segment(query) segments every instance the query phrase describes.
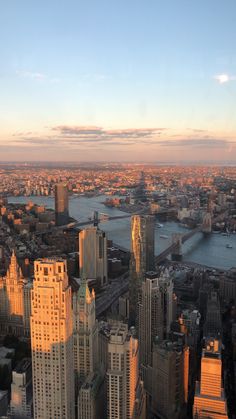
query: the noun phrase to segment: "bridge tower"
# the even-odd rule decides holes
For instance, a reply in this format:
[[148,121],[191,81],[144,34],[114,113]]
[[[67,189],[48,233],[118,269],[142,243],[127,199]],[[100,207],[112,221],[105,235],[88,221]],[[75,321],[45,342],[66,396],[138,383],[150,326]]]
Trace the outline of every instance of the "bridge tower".
[[174,244],[176,245],[171,255],[171,259],[177,261],[181,260],[182,258],[182,235],[179,233],[173,233],[172,236],[172,244]]
[[98,211],[94,211],[93,222],[94,227],[98,227],[99,221]]
[[202,232],[206,234],[207,234],[211,233],[212,229],[212,220],[211,215],[208,211],[207,213],[205,213],[203,217],[202,228]]

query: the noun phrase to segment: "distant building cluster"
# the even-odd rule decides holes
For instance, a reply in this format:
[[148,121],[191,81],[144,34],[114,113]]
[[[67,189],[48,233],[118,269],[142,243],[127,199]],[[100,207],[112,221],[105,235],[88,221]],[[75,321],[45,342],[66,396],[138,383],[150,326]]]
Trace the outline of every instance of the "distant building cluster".
[[[160,261],[155,254],[155,228],[162,226],[156,222],[156,211],[173,209],[181,222],[192,219],[196,224],[202,208],[207,222],[201,235],[211,234],[207,229],[209,219],[210,227],[222,229],[227,235],[225,217],[231,214],[232,195],[208,193],[204,208],[196,204],[200,194],[192,184],[191,171],[184,171],[186,179],[177,171],[178,188],[185,186],[185,193],[178,199],[173,195],[173,174],[162,169],[157,173],[166,173],[169,205],[165,208],[167,196],[166,191],[159,201],[150,201],[147,194],[152,191],[156,182],[164,182],[151,169],[139,176],[139,185],[133,197],[135,203],[119,201],[119,205],[141,205],[142,211],[131,213],[130,252],[112,243],[99,225],[99,219],[89,220],[90,227],[71,228],[68,179],[56,179],[54,212],[33,204],[19,205],[8,204],[6,197],[1,198],[0,207],[0,398],[0,419],[31,419],[189,419],[231,419],[235,413],[236,330],[236,269],[222,270],[176,261],[165,258]],[[222,177],[199,168],[199,186],[222,185]],[[176,232],[170,246],[170,254],[180,253],[181,236]],[[129,167],[127,172],[135,173],[132,182],[136,179],[136,171]]]

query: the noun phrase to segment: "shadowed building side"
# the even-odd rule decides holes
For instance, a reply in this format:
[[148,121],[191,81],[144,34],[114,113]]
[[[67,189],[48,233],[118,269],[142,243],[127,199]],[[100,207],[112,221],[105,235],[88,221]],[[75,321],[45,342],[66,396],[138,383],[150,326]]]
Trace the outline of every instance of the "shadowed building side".
[[69,220],[69,205],[68,190],[67,185],[63,184],[64,183],[60,183],[55,185],[55,217],[56,225],[59,226],[68,224]]

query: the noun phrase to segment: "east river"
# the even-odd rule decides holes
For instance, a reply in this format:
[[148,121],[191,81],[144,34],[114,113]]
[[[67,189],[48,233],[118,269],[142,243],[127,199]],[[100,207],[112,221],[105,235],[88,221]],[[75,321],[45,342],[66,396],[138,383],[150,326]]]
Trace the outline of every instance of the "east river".
[[[198,233],[183,245],[183,261],[192,262],[212,267],[227,269],[236,266],[236,233],[229,236],[223,236],[220,234],[212,234],[204,237],[202,233]],[[108,197],[104,196],[100,196],[91,198],[83,197],[71,197],[69,205],[70,215],[77,220],[82,222],[93,216],[94,211],[107,214],[110,216],[115,216],[125,214],[115,208],[108,208],[101,203]],[[107,232],[108,238],[112,239],[115,243],[128,249],[130,248],[130,219],[120,219],[101,223],[100,228]],[[171,239],[172,233],[178,232],[182,232],[186,233],[187,229],[175,222],[162,222],[163,228],[157,228],[158,221],[156,222],[155,231],[155,252],[157,255],[171,243]],[[54,208],[54,198],[41,196],[39,197],[34,196],[30,197],[8,197],[9,203],[24,203],[31,201],[39,205],[44,205],[49,208]],[[232,245],[232,248],[226,248],[228,244]],[[169,238],[162,238],[159,236],[166,236]]]

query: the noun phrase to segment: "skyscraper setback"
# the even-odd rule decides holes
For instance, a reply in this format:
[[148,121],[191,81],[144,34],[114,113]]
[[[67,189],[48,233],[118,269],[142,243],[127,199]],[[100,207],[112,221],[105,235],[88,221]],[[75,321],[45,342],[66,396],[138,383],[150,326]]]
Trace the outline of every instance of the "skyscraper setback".
[[69,207],[68,190],[67,185],[63,184],[64,183],[60,183],[55,185],[55,211],[56,225],[58,226],[67,224],[69,220]]
[[73,335],[72,312],[72,302],[71,289],[68,283],[68,279],[66,265],[66,261],[59,259],[43,259],[35,261],[34,267],[34,283],[31,295],[32,314],[31,315],[31,335],[32,357],[33,381],[34,407],[34,419],[49,419],[58,417],[66,419],[73,419],[75,412],[74,387]]

